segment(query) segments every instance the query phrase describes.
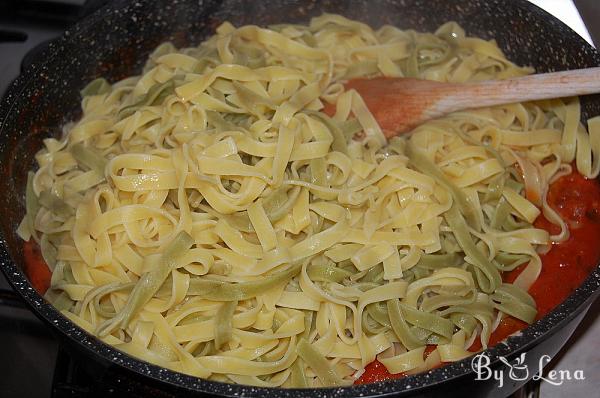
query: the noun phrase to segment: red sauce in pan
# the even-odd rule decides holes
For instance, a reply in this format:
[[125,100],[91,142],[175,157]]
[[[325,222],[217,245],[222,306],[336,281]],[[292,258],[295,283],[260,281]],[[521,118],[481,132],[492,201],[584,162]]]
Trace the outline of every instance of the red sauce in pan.
[[[600,261],[600,183],[596,180],[589,180],[575,172],[560,179],[551,185],[548,196],[548,202],[568,224],[570,236],[565,242],[553,245],[549,252],[541,256],[543,266],[539,277],[528,291],[535,300],[538,311],[536,319],[540,319],[568,297],[587,277],[594,269]],[[490,345],[494,345],[511,334],[526,327],[526,323],[508,316],[501,323],[491,336]],[[533,223],[536,227],[545,229],[555,235],[561,229],[541,216]],[[503,277],[506,282],[513,282],[525,266],[521,266],[513,271],[506,273]],[[481,346],[475,343],[471,350],[478,350]]]
[[34,289],[42,295],[46,292],[50,285],[51,273],[42,256],[39,246],[32,240],[24,243],[23,247],[24,257],[24,271]]
[[390,374],[387,370],[383,364],[382,364],[376,359],[365,367],[365,371],[360,378],[356,380],[354,384],[367,384],[380,381],[395,379],[403,376],[403,373],[395,374]]
[[[596,266],[600,260],[600,185],[597,180],[589,180],[575,172],[556,181],[550,188],[548,196],[549,203],[569,225],[570,235],[569,239],[562,243],[553,245],[550,251],[542,256],[543,267],[540,275],[529,291],[535,300],[538,310],[537,319],[541,318],[565,299],[580,285]],[[24,245],[25,272],[34,288],[41,294],[45,293],[50,284],[51,273],[44,261],[37,245],[27,241]],[[390,374],[382,364],[376,360],[367,366],[363,375],[355,383],[361,384],[403,377],[403,374]],[[506,317],[491,336],[490,345],[494,345],[514,333],[526,327],[526,323],[511,317]],[[535,222],[536,227],[545,229],[554,234],[558,232],[558,228],[541,216]],[[504,280],[511,283],[523,269],[521,267],[511,272],[505,273]],[[477,352],[482,347],[477,340],[469,349]],[[429,354],[434,347],[430,346],[425,352],[425,356]]]
[[[549,252],[541,256],[543,267],[540,275],[528,291],[535,300],[538,311],[536,319],[540,319],[568,297],[586,278],[595,268],[600,261],[600,183],[596,180],[589,180],[575,172],[561,178],[551,185],[548,196],[548,202],[569,225],[570,237],[564,242],[553,245]],[[390,374],[382,364],[376,360],[367,366],[364,373],[354,384],[361,384],[400,378],[405,374]],[[528,324],[515,318],[509,316],[504,318],[491,336],[489,344],[494,345],[516,332],[525,328]],[[545,229],[554,235],[561,230],[541,216],[533,223],[536,227]],[[503,275],[505,282],[513,282],[525,265]],[[481,349],[481,343],[477,340],[468,350],[475,352]]]

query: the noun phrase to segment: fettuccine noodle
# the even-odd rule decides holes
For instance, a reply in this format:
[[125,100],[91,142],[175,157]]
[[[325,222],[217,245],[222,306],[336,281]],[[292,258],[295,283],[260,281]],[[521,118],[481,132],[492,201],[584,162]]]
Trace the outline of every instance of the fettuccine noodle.
[[[578,99],[516,104],[457,113],[419,126],[411,134],[387,140],[359,93],[343,89],[348,78],[381,76],[410,77],[456,82],[508,78],[533,72],[510,63],[494,42],[468,37],[456,23],[446,23],[432,35],[383,26],[377,30],[335,14],[312,19],[309,25],[245,26],[237,28],[226,22],[199,47],[179,49],[166,42],[153,51],[141,75],[111,84],[100,78],[83,89],[83,118],[65,127],[62,139],[48,138],[37,156],[38,170],[30,173],[27,188],[27,213],[18,231],[23,238],[37,241],[53,274],[47,298],[72,321],[122,351],[152,363],[201,378],[262,386],[305,387],[348,385],[377,357],[391,373],[414,373],[469,356],[468,347],[477,338],[485,348],[500,319],[507,314],[531,324],[536,315],[536,304],[527,292],[543,267],[538,253],[569,236],[567,226],[545,201],[549,183],[570,171],[572,165],[591,179],[599,174],[600,118],[589,120],[589,133],[581,123]],[[555,237],[531,224],[541,213],[562,229]],[[514,284],[503,283],[501,274],[527,264]],[[332,118],[322,112],[325,103],[336,105]],[[426,344],[437,346],[424,358]]]

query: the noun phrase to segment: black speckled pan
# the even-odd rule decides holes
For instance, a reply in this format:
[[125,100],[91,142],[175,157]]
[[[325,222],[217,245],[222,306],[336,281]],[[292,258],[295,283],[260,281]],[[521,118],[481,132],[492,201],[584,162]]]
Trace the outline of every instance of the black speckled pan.
[[[534,66],[539,72],[600,66],[600,55],[572,30],[540,9],[524,1],[487,0],[307,1],[247,1],[239,0],[213,1],[160,1],[117,1],[78,24],[47,50],[41,63],[34,64],[13,83],[0,108],[0,224],[1,228],[0,267],[10,282],[37,315],[48,324],[74,354],[80,356],[98,379],[110,380],[117,384],[126,379],[134,389],[130,396],[204,396],[211,394],[224,396],[297,397],[411,396],[420,397],[506,396],[524,383],[507,380],[501,389],[495,381],[476,381],[469,359],[400,380],[346,388],[301,390],[264,389],[206,381],[151,365],[124,354],[104,344],[66,320],[32,288],[24,272],[22,243],[14,232],[24,213],[24,193],[27,170],[34,166],[33,154],[40,148],[43,137],[59,134],[62,124],[80,117],[79,90],[94,77],[104,76],[113,81],[138,72],[150,51],[161,42],[171,39],[178,46],[198,43],[212,33],[221,21],[229,20],[236,25],[290,22],[307,22],[310,17],[325,12],[339,13],[375,26],[387,23],[423,31],[431,31],[448,20],[457,20],[471,35],[496,39],[509,58],[519,64]],[[570,297],[553,311],[520,334],[488,350],[493,369],[504,366],[497,359],[500,355],[512,358],[526,352],[526,363],[535,371],[542,355],[554,356],[571,334],[599,292],[600,276],[598,267]],[[600,97],[589,96],[583,99],[583,117],[600,114]]]

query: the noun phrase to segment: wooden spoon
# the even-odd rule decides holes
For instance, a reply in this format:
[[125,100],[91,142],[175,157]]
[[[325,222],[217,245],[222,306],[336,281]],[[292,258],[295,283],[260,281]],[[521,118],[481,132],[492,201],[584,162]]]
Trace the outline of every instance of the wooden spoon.
[[[387,138],[406,132],[427,121],[456,111],[519,102],[600,93],[600,67],[532,75],[504,80],[485,81],[470,83],[443,83],[426,80],[407,78],[392,78],[354,79],[347,82],[344,88],[357,90],[376,119]],[[324,111],[330,114],[335,113],[335,106],[327,106]]]

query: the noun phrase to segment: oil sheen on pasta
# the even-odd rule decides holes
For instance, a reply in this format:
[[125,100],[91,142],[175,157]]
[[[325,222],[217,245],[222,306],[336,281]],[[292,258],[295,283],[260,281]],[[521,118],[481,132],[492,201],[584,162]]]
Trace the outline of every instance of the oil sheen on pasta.
[[[19,228],[31,259],[38,244],[52,275],[46,296],[66,317],[118,349],[155,364],[202,378],[262,386],[309,387],[352,384],[376,358],[389,374],[413,374],[472,355],[468,347],[487,347],[496,331],[512,319],[521,326],[535,321],[540,304],[527,292],[544,272],[540,254],[569,239],[569,219],[548,204],[549,184],[576,169],[583,177],[594,178],[599,173],[600,118],[581,125],[578,99],[518,104],[458,113],[419,126],[411,134],[386,141],[377,122],[359,95],[342,84],[348,79],[373,76],[412,77],[457,82],[505,78],[533,72],[510,63],[493,42],[467,36],[456,23],[446,23],[432,35],[383,26],[377,30],[337,15],[321,15],[305,25],[245,26],[220,25],[215,35],[197,47],[178,49],[166,42],[151,54],[141,75],[112,83],[98,78],[82,91],[83,118],[65,126],[63,137],[46,139],[36,158],[40,168],[29,174],[26,196],[27,213]],[[336,105],[332,118],[321,112],[326,104]]]

